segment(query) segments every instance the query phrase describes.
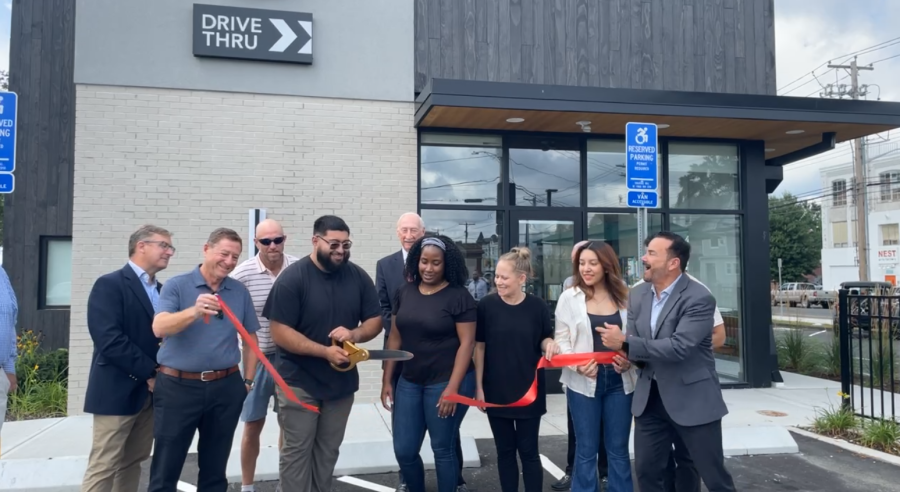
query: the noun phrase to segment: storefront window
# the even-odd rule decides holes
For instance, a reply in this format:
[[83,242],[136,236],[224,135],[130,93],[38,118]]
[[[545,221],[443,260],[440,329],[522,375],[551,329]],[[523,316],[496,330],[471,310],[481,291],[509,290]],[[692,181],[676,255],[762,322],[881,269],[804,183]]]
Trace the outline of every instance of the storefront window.
[[723,380],[742,381],[741,313],[742,283],[740,218],[736,216],[710,215],[681,215],[673,214],[671,218],[671,230],[685,238],[691,245],[691,255],[687,269],[688,273],[708,287],[714,296],[719,310],[725,323],[726,338],[725,345],[716,351],[716,363],[718,371]]
[[[596,213],[588,213],[588,240],[600,240],[609,243],[617,254],[624,279],[628,285],[632,286],[641,279],[643,270],[641,260],[643,253],[643,246],[639,247],[637,229],[637,213],[616,214]],[[648,234],[653,234],[662,230],[662,218],[660,214],[652,213],[648,215]]]
[[42,253],[43,288],[41,303],[43,308],[54,308],[69,307],[71,302],[72,252],[72,245],[71,238],[42,238],[44,244]]
[[[623,208],[627,207],[626,159],[624,140],[587,140],[587,183],[588,207],[594,207]],[[662,157],[658,156],[659,169],[661,169]]]
[[501,249],[502,212],[494,211],[448,210],[422,210],[421,215],[425,223],[426,234],[433,235],[443,235],[452,239],[462,251],[465,256],[470,277],[473,281],[476,277],[486,280],[488,287],[493,286],[493,276],[497,261],[502,253]]
[[486,135],[436,134],[421,134],[420,159],[420,173],[421,204],[461,205],[470,204],[496,205],[498,201],[502,150],[502,141],[500,137]]
[[739,162],[737,146],[732,144],[717,144],[672,142],[668,144],[669,154],[669,202],[671,208],[690,209],[709,209],[734,210],[739,208],[739,180],[738,176]]
[[520,206],[549,207],[581,207],[580,178],[580,154],[578,141],[573,139],[530,138],[513,140],[509,144],[509,179],[511,192],[515,197],[514,204]]

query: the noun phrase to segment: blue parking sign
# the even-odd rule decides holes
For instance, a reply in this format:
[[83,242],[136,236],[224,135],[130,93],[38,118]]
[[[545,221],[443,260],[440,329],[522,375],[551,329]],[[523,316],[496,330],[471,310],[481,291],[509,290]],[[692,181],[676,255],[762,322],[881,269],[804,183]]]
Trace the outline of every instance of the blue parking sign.
[[629,122],[626,126],[626,174],[627,188],[631,190],[654,191],[658,189],[658,159],[657,128],[656,124],[648,123]]
[[0,173],[12,173],[15,169],[16,139],[16,134],[17,94],[12,92],[4,92],[0,91]]

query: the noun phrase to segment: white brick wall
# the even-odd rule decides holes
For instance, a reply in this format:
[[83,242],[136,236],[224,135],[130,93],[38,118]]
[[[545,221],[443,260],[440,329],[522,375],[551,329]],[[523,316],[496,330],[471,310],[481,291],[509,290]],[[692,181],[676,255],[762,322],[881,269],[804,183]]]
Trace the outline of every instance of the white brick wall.
[[[403,212],[416,210],[416,138],[413,103],[402,103],[84,85],[77,85],[72,272],[72,314],[70,350],[69,415],[81,414],[92,347],[86,324],[86,299],[97,276],[122,267],[127,260],[127,237],[143,223],[153,223],[171,230],[178,251],[161,277],[163,281],[200,263],[203,242],[215,227],[232,227],[247,240],[247,215],[250,208],[267,208],[269,217],[281,221],[289,238],[286,251],[299,256],[309,254],[313,220],[323,214],[338,214],[348,222],[354,244],[352,259],[374,276],[376,260],[398,249],[394,223]],[[375,401],[380,393],[380,363],[371,362],[362,371],[358,401]],[[367,345],[381,347],[381,336]]]

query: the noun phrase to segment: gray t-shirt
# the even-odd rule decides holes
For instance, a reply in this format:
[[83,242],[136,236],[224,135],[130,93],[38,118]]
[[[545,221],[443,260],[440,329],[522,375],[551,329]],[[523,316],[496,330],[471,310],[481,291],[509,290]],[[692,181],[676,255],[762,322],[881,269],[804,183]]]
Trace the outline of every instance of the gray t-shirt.
[[[238,364],[241,358],[236,328],[223,313],[222,320],[215,316],[210,316],[208,325],[201,316],[180,333],[164,338],[157,356],[157,363],[186,372],[197,372],[226,369]],[[165,282],[161,290],[158,312],[177,313],[194,305],[198,296],[204,293],[214,293],[200,273],[199,266],[189,272],[178,275]],[[260,328],[250,293],[242,283],[227,276],[221,283],[217,293],[249,333],[254,333]]]

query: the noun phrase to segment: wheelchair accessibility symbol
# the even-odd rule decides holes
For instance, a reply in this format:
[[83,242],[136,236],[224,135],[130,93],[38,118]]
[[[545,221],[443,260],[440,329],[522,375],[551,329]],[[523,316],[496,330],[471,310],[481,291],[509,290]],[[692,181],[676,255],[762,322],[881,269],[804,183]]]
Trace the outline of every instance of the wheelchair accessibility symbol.
[[647,143],[649,138],[647,134],[647,127],[638,128],[637,133],[635,137],[635,142],[639,145],[643,145]]

